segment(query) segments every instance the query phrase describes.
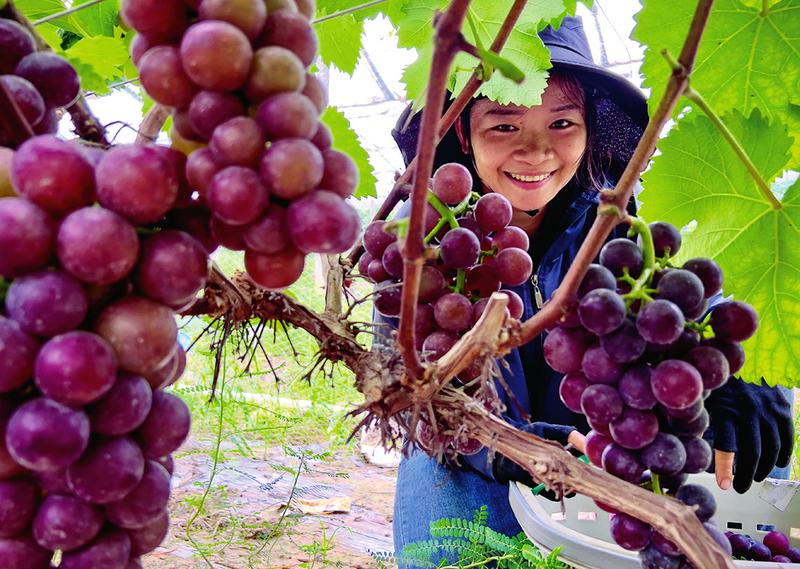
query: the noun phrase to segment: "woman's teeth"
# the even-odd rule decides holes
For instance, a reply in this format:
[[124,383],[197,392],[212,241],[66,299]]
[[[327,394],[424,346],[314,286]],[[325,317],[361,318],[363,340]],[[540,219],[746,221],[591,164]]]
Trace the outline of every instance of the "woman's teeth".
[[523,182],[536,182],[543,181],[551,175],[550,173],[540,175],[532,176],[527,176],[510,173],[509,172],[509,176],[514,179]]

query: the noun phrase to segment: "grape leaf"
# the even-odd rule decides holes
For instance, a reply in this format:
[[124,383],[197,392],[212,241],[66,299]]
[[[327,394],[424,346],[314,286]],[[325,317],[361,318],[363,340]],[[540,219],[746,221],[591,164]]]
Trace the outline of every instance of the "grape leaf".
[[[351,13],[356,20],[361,21],[375,17],[381,14],[385,15],[396,27],[403,14],[402,10],[405,0],[385,0],[378,4],[360,9]],[[317,4],[317,18],[346,10],[354,9],[367,3],[365,0],[320,0]]]
[[[700,115],[682,120],[658,146],[662,154],[655,158],[651,169],[644,175],[641,214],[648,221],[665,220],[680,228],[696,220],[696,228],[685,237],[678,261],[702,255],[716,259],[725,273],[724,293],[753,305],[761,319],[756,335],[744,343],[748,358],[741,375],[745,380],[756,381],[763,376],[769,383],[800,386],[800,331],[796,325],[800,316],[800,184],[796,183],[785,193],[779,210],[772,208],[744,167],[707,117]],[[781,174],[788,160],[792,140],[780,126],[770,122],[757,109],[747,118],[736,110],[722,118],[748,153],[761,176],[768,183]]]
[[356,198],[377,196],[376,187],[377,179],[373,173],[373,169],[370,163],[368,154],[361,144],[356,134],[351,128],[348,120],[341,111],[332,106],[327,108],[321,117],[322,122],[326,124],[331,131],[333,142],[333,148],[347,154],[355,161],[359,174],[359,184],[354,194]]
[[[479,92],[500,103],[514,103],[528,106],[540,103],[547,76],[546,71],[550,66],[549,53],[537,35],[537,30],[546,23],[558,23],[564,15],[575,8],[575,1],[551,0],[536,0],[528,3],[500,54],[521,70],[527,78],[521,85],[497,73],[493,74],[490,80],[482,85]],[[405,17],[400,23],[398,34],[400,47],[417,49],[419,58],[405,70],[403,77],[409,99],[419,99],[423,94],[429,74],[432,56],[433,18],[436,10],[442,10],[448,2],[441,0],[409,0],[404,7]],[[508,12],[508,5],[494,0],[473,0],[469,9],[477,29],[478,39],[474,36],[469,26],[464,26],[463,32],[467,40],[474,44],[481,43],[486,47],[490,46]],[[478,61],[468,54],[461,53],[456,57],[451,73],[451,83],[456,94],[463,89]]]
[[[352,13],[338,16],[315,23],[315,29],[318,36],[320,57],[327,66],[333,65],[349,74],[353,73],[359,58],[362,45],[362,36],[365,19],[373,18],[380,14],[385,14],[394,25],[399,21],[403,14],[401,10],[404,0],[387,0],[379,4],[362,9]],[[364,5],[364,0],[324,0],[317,3],[317,17],[319,18]]]
[[319,55],[327,66],[333,66],[351,75],[354,71],[358,61],[362,44],[361,39],[364,24],[363,20],[357,21],[353,15],[347,14],[315,25],[315,30],[317,34],[319,43]]
[[[771,6],[765,15],[761,13],[761,2],[745,5],[739,0],[719,0],[714,6],[699,49],[691,80],[693,88],[702,94],[719,114],[737,107],[747,114],[756,107],[767,117],[787,124],[794,141],[792,148],[792,166],[800,166],[800,109],[790,104],[800,82],[800,0],[784,0]],[[648,46],[642,68],[646,86],[652,88],[655,97],[650,99],[651,106],[656,105],[670,76],[670,70],[659,51],[667,47],[676,58],[685,38],[696,4],[696,0],[678,0],[674,2],[648,1],[638,16],[633,38]]]
[[[118,16],[119,8],[119,0],[106,0],[64,17],[52,21],[52,23],[60,28],[83,37],[90,37],[100,35],[112,37]],[[65,4],[58,0],[21,0],[15,3],[19,9],[30,19],[34,21],[57,13],[66,10]],[[78,0],[73,4],[77,6],[90,0]]]
[[108,84],[116,78],[124,77],[124,69],[130,59],[128,51],[122,39],[103,36],[96,36],[81,39],[67,50],[63,54],[72,64],[80,75],[82,88],[87,91],[92,91],[98,94],[104,94],[109,92]]

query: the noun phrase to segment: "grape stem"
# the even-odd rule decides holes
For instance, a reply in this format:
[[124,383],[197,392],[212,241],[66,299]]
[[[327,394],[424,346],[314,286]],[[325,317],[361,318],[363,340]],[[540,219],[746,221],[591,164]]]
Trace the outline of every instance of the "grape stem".
[[648,293],[648,287],[650,283],[656,267],[656,262],[653,237],[648,225],[644,220],[639,217],[633,216],[626,216],[627,221],[631,227],[631,232],[638,234],[641,240],[641,249],[643,253],[643,269],[641,275],[634,281],[632,290],[625,297],[627,302],[628,298],[639,298],[645,302],[649,302],[653,300]]
[[419,137],[417,160],[411,196],[411,210],[408,237],[402,250],[404,262],[403,283],[398,338],[398,348],[408,371],[403,378],[404,385],[422,382],[425,371],[415,347],[416,343],[415,323],[424,253],[424,223],[427,188],[433,166],[436,136],[446,91],[450,66],[458,51],[457,40],[470,0],[454,0],[438,19],[434,39],[436,47],[433,57],[427,90],[426,103],[422,116]]
[[[458,228],[459,226],[456,216],[458,212],[453,210],[431,191],[428,191],[427,196],[428,203],[432,205],[441,216],[440,222],[443,221],[447,223],[451,229]],[[468,196],[459,206],[464,205],[465,207],[469,199]]]
[[90,0],[82,4],[74,6],[71,8],[46,16],[31,23],[34,26],[38,26],[52,21],[78,12],[82,10],[93,6],[105,1],[107,0]]
[[363,10],[386,2],[388,0],[374,0],[369,2],[320,17],[311,21],[312,25],[318,24],[338,17],[358,12]]
[[466,271],[465,269],[458,269],[457,272],[456,283],[454,291],[455,293],[462,294],[465,289],[465,285]]
[[659,495],[663,495],[663,491],[660,484],[660,479],[659,475],[655,473],[651,473],[652,489],[653,493]]
[[[438,126],[438,141],[444,136],[467,105],[483,82],[480,76],[480,71],[476,67],[465,86],[439,121]],[[372,221],[385,220],[398,203],[408,194],[407,189],[409,183],[417,166],[417,157],[415,156],[408,165],[404,173],[398,177],[392,189],[375,215]],[[515,0],[507,15],[490,48],[493,52],[498,53],[502,50],[523,10],[527,4],[527,0]],[[363,246],[359,242],[348,256],[351,266],[355,266],[363,250]],[[433,144],[433,141],[422,140],[420,145]]]
[[769,203],[773,209],[778,210],[782,209],[782,204],[772,192],[769,186],[761,175],[750,157],[739,141],[727,126],[699,92],[695,91],[691,86],[687,86],[685,93],[686,97],[696,104],[707,116],[728,143],[735,154],[745,167],[752,178],[755,182],[760,192]]

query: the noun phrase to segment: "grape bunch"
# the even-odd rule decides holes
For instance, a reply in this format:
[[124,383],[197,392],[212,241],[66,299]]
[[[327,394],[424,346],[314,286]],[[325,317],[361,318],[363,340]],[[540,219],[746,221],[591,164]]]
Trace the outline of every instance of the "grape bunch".
[[194,198],[183,202],[183,211],[173,213],[173,223],[185,230],[194,230],[232,250],[245,251],[245,268],[255,282],[268,289],[285,289],[301,276],[307,253],[340,253],[350,248],[360,235],[360,218],[346,201],[358,185],[358,171],[348,155],[333,149],[330,131],[318,118],[327,105],[327,91],[317,78],[306,70],[317,55],[318,41],[309,20],[314,14],[314,4],[308,0],[267,1],[263,0],[122,0],[122,17],[138,32],[131,45],[132,58],[139,71],[142,86],[155,101],[173,109],[173,142],[188,153],[184,171]]
[[[638,485],[647,471],[653,488],[679,495],[688,474],[706,471],[712,459],[712,450],[702,437],[710,422],[703,401],[711,391],[720,387],[744,365],[744,352],[740,343],[754,334],[758,323],[756,312],[747,304],[735,300],[718,305],[707,317],[709,299],[722,290],[723,274],[718,265],[708,258],[693,258],[677,268],[669,260],[680,250],[681,234],[671,225],[659,222],[646,226],[641,221],[642,248],[630,239],[620,238],[608,242],[600,252],[599,264],[591,264],[579,288],[574,306],[544,341],[545,359],[554,370],[565,374],[560,385],[560,398],[571,411],[585,415],[592,430],[587,436],[586,453],[593,464],[624,480]],[[644,567],[678,567],[681,562],[679,551],[642,523],[621,524],[617,543],[629,549],[641,550]]]
[[[511,226],[512,206],[504,196],[492,192],[479,197],[472,192],[473,182],[470,172],[462,165],[450,162],[437,169],[431,181],[424,221],[428,259],[422,269],[415,325],[416,347],[426,361],[436,361],[449,351],[462,335],[475,325],[485,309],[490,295],[505,286],[520,286],[531,276],[532,262],[527,252],[529,244],[528,235],[518,227]],[[365,251],[359,259],[359,272],[377,284],[374,300],[375,309],[385,317],[399,316],[402,292],[403,262],[401,250],[404,241],[386,229],[408,220],[390,222],[375,221],[367,226],[363,239]],[[507,309],[511,317],[519,319],[523,312],[523,301],[514,291],[504,290],[509,300]],[[459,381],[465,384],[481,376],[481,367],[478,362],[459,373]],[[423,441],[429,439],[430,427],[421,422],[425,431],[417,436]],[[471,454],[464,447],[461,454]]]
[[[67,60],[49,51],[37,51],[34,40],[26,28],[14,20],[0,17],[0,82],[21,113],[36,134],[54,134],[58,129],[58,120],[57,109],[70,106],[79,97],[80,87],[78,75]],[[7,146],[11,144],[11,133],[3,131],[0,126],[0,146]],[[0,166],[7,158],[7,151],[0,151]],[[11,194],[0,185],[0,197]]]
[[756,561],[771,561],[775,563],[800,563],[800,548],[791,548],[791,540],[785,533],[774,530],[765,534],[761,543],[753,539],[749,535],[726,531],[725,534],[730,544],[733,557],[737,559]]
[[207,247],[186,232],[158,227],[175,203],[184,185],[174,149],[154,146],[118,146],[104,153],[45,134],[27,140],[11,155],[10,179],[17,196],[0,198],[0,282],[5,285],[0,293],[0,568],[35,569],[49,567],[54,552],[60,552],[62,569],[106,568],[111,569],[141,569],[141,556],[155,549],[166,536],[173,453],[189,435],[189,409],[178,397],[163,390],[181,376],[187,358],[177,339],[175,311],[193,301],[208,279],[209,264]]

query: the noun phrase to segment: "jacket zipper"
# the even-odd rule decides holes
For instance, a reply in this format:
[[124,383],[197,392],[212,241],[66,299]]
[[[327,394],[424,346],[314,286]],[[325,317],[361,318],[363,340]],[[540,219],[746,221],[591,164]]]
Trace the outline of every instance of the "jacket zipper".
[[536,303],[537,310],[541,309],[543,305],[543,297],[540,289],[538,285],[538,273],[533,273],[530,280],[533,287],[535,303]]

